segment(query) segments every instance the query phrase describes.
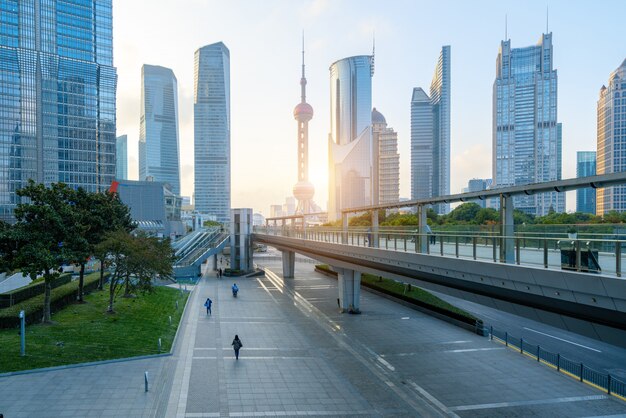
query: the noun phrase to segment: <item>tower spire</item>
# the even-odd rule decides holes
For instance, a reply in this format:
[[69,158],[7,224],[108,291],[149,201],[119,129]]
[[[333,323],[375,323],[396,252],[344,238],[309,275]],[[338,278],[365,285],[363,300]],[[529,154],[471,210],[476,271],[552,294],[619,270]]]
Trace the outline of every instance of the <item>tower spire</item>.
[[549,7],[547,4],[546,9],[546,34],[550,33],[549,32]]
[[507,41],[508,39],[508,17],[506,13],[505,16],[505,39],[503,40]]
[[372,76],[374,75],[375,65],[375,30],[373,30],[373,44],[372,48],[371,75]]
[[307,83],[305,75],[305,65],[304,56],[305,52],[304,47],[304,31],[303,29],[302,36],[302,75],[300,85],[301,83],[301,102],[304,103],[306,102],[306,85]]

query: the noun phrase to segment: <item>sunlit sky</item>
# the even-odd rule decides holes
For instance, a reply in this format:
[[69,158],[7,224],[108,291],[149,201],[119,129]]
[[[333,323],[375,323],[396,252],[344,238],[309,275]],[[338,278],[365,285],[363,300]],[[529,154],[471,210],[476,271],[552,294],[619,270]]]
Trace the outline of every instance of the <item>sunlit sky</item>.
[[[558,71],[558,120],[563,123],[563,178],[575,177],[576,150],[596,150],[596,105],[599,89],[626,56],[626,1],[474,1],[262,0],[177,0],[114,0],[114,62],[118,72],[117,111],[117,133],[129,135],[129,177],[137,180],[141,71],[142,63],[172,68],[178,80],[182,195],[193,195],[193,62],[195,49],[222,40],[231,51],[231,119],[232,207],[251,207],[267,216],[271,204],[283,203],[297,180],[296,123],[291,112],[300,99],[301,34],[304,29],[306,42],[307,100],[316,112],[309,126],[310,179],[316,187],[315,201],[325,209],[327,202],[327,146],[330,121],[329,64],[344,57],[371,53],[373,32],[376,39],[376,68],[373,80],[373,104],[398,133],[400,160],[400,197],[410,197],[410,100],[413,86],[428,90],[441,45],[451,45],[452,58],[451,145],[451,193],[460,192],[470,178],[491,178],[492,130],[492,87],[495,76],[495,62],[508,15],[508,35],[514,48],[536,44],[546,27],[546,7],[549,11],[549,29],[553,34],[555,67]],[[575,210],[575,195],[567,194],[567,210]]]

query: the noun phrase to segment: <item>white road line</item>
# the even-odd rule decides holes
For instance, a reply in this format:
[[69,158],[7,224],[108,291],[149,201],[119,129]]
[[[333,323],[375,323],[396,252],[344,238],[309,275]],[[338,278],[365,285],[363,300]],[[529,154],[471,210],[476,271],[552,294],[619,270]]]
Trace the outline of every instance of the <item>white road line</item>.
[[403,317],[400,319],[405,320],[407,320],[411,318],[409,317]]
[[545,336],[565,342],[574,345],[590,350],[596,352],[601,353],[602,351],[580,344],[567,340],[558,337],[545,333],[532,329],[525,327],[523,329],[540,334]]
[[469,343],[473,341],[468,340],[459,340],[457,341],[450,341],[440,343],[442,344],[454,344]]
[[504,347],[494,347],[490,348],[483,348],[467,349],[447,350],[443,352],[452,353],[471,352],[483,351],[502,350],[507,349]]
[[378,361],[386,367],[391,371],[395,371],[395,367],[390,364],[390,363],[385,360],[380,356],[378,356],[377,358],[377,362]]
[[610,398],[606,395],[593,395],[589,396],[571,397],[549,399],[507,402],[486,404],[466,405],[451,407],[448,409],[455,411],[462,411],[484,409],[502,408],[519,406],[536,405],[573,402],[579,401],[602,400]]
[[430,402],[437,406],[440,410],[444,412],[449,416],[453,418],[461,418],[453,412],[454,408],[448,408],[436,398],[420,386],[411,380],[407,380],[410,386],[412,387],[423,396],[427,398]]

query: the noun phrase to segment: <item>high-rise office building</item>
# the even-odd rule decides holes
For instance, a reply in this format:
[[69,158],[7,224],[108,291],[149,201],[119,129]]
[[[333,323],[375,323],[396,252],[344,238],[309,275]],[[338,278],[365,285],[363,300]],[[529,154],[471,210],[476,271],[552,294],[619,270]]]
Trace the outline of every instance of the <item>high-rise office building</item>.
[[[557,70],[553,68],[553,54],[552,33],[543,34],[537,45],[521,48],[511,48],[510,40],[502,41],[496,62],[496,77],[493,87],[493,160],[492,165],[494,188],[550,181],[561,180],[561,128],[557,121]],[[525,196],[515,196],[514,207],[529,214],[540,216],[546,215],[551,209],[558,212],[565,212],[565,197],[563,193],[552,192]]]
[[373,151],[373,165],[374,199],[373,204],[381,204],[399,202],[399,161],[397,132],[387,126],[386,118],[375,108],[372,111],[372,129]]
[[313,118],[313,109],[311,105],[306,102],[306,87],[307,81],[305,75],[304,52],[304,40],[303,38],[302,59],[302,74],[300,82],[301,88],[301,102],[297,104],[294,110],[294,117],[298,123],[298,144],[297,148],[298,160],[298,181],[293,188],[293,194],[298,201],[297,205],[296,212],[305,214],[312,212],[313,202],[312,200],[315,192],[313,184],[309,182],[308,157],[308,122]]
[[218,222],[225,223],[230,222],[231,186],[230,159],[230,54],[228,48],[221,42],[201,47],[195,52],[194,75],[194,115],[195,207],[198,212],[214,216]]
[[116,138],[116,173],[115,178],[118,180],[128,180],[128,157],[127,148],[128,146],[127,135],[121,135]]
[[[626,171],[626,157],[623,152],[626,148],[626,58],[622,63],[609,77],[608,86],[602,86],[597,104],[597,174],[606,174]],[[626,185],[597,189],[596,214],[603,215],[610,211],[626,212]]]
[[[595,214],[596,212],[596,189],[590,188],[576,189],[576,212]],[[596,152],[592,151],[578,151],[577,156],[576,177],[583,177],[592,176],[596,175]]]
[[337,61],[330,66],[331,116],[331,131],[329,135],[329,191],[328,214],[330,221],[341,218],[341,209],[371,205],[373,201],[371,116],[372,106],[372,78],[374,70],[373,56],[354,56]]
[[[450,194],[450,129],[451,101],[451,46],[443,46],[436,66],[430,89],[430,96],[421,88],[414,88],[411,103],[411,191],[412,199],[419,199]],[[448,213],[450,209],[449,204],[438,204],[433,208],[437,213],[442,214]]]
[[178,107],[177,80],[172,70],[161,66],[142,65],[142,74],[139,147],[139,180],[142,181],[150,178],[156,181],[170,184],[173,194],[180,195],[179,148]]
[[13,210],[20,200],[15,191],[25,186],[29,178],[47,185],[54,182],[64,182],[73,187],[82,187],[90,191],[107,190],[115,176],[116,118],[116,70],[113,66],[112,35],[112,0],[93,0],[86,2],[51,0],[10,1],[2,0],[0,4],[0,92],[0,185],[0,219],[9,221],[13,220]]
[[[476,192],[486,190],[492,185],[492,179],[479,179],[475,178],[468,181],[468,185],[464,192]],[[475,200],[474,202],[483,208],[487,207],[487,200]]]

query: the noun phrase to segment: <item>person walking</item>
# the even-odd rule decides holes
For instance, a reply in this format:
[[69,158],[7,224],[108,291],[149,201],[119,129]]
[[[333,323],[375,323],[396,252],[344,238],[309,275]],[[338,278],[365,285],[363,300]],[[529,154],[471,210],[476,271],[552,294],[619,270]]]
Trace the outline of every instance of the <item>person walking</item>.
[[204,304],[204,307],[205,305],[207,311],[207,315],[212,315],[211,309],[212,301],[210,298],[207,298]]
[[237,361],[239,356],[239,351],[243,345],[241,341],[238,336],[239,335],[235,335],[233,342],[230,344],[233,346],[236,358]]

